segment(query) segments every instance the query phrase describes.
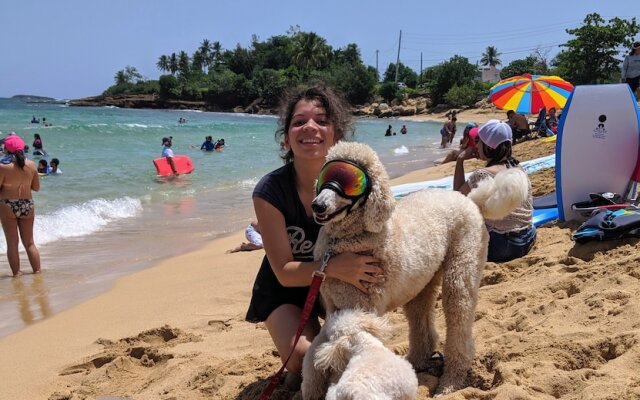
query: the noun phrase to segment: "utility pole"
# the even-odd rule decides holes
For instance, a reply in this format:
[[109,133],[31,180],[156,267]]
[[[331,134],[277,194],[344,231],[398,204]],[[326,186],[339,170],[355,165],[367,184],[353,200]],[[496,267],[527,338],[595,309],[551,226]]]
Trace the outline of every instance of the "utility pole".
[[423,62],[422,52],[421,50],[420,59],[420,69],[419,82],[422,83],[423,64]]
[[378,56],[379,50],[376,49],[376,70],[378,83],[380,80],[380,78],[378,66]]
[[398,80],[399,62],[400,49],[401,45],[401,40],[402,32],[400,29],[399,41],[398,48],[396,65],[395,78],[395,82],[397,85]]

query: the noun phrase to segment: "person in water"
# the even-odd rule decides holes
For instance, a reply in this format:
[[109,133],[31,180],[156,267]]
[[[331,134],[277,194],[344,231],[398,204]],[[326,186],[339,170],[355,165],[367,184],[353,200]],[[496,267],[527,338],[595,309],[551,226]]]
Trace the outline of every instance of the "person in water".
[[225,141],[224,138],[219,138],[221,139],[217,140],[214,146],[214,148],[216,151],[220,151],[224,149],[225,145]]
[[32,116],[31,124],[32,123],[40,123],[40,119],[39,121],[35,116]]
[[314,219],[311,204],[315,194],[315,182],[323,167],[329,148],[340,140],[352,138],[353,131],[349,105],[343,97],[329,87],[318,85],[300,89],[287,91],[281,103],[276,137],[280,142],[285,165],[265,175],[255,187],[252,197],[266,255],[263,260],[253,286],[252,296],[246,316],[246,321],[264,323],[283,362],[293,349],[292,355],[287,365],[287,385],[295,388],[300,378],[303,357],[320,329],[319,316],[322,312],[320,302],[316,302],[298,343],[292,348],[297,329],[314,271],[324,271],[327,277],[344,281],[367,293],[363,282],[378,282],[383,269],[372,264],[381,261],[371,256],[349,252],[333,255],[328,262],[314,261],[313,254],[320,226]]
[[59,163],[60,163],[58,158],[52,158],[50,162],[49,163],[49,168],[48,173],[52,175],[59,175],[63,173],[61,169],[59,169]]
[[39,134],[38,133],[34,133],[33,150],[33,154],[36,155],[45,155],[47,154],[43,147],[43,143],[41,138]]
[[202,150],[209,151],[213,151],[215,147],[215,145],[212,139],[212,136],[206,136],[205,139],[205,143],[204,141],[200,148]]
[[178,175],[177,169],[173,158],[174,156],[173,150],[171,149],[172,145],[172,136],[168,137],[164,137],[162,140],[163,150],[162,148],[161,157],[166,157],[168,164],[169,164],[174,175]]
[[38,161],[37,172],[40,174],[48,174],[49,172],[49,167],[47,162],[45,159],[41,159]]
[[7,258],[14,277],[20,275],[19,243],[22,242],[34,273],[39,273],[41,269],[40,260],[40,255],[33,238],[33,230],[35,214],[35,207],[31,192],[40,190],[40,180],[34,162],[25,158],[24,151],[25,143],[18,135],[11,135],[4,140],[5,151],[8,156],[0,162],[0,219],[3,229],[7,246]]

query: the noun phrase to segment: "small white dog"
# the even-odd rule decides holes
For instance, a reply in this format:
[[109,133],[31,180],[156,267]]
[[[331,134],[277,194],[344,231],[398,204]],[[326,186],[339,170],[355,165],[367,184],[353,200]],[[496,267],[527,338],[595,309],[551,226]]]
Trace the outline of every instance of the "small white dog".
[[[337,310],[360,309],[381,315],[398,307],[403,307],[409,323],[409,348],[407,359],[417,371],[426,368],[438,342],[435,326],[435,308],[441,283],[443,311],[447,325],[444,373],[440,379],[437,394],[450,393],[463,387],[474,356],[474,341],[472,333],[479,286],[487,256],[489,235],[483,217],[495,219],[503,218],[524,201],[528,193],[528,177],[520,168],[511,168],[483,181],[467,197],[458,192],[434,189],[417,192],[397,201],[393,198],[388,176],[376,153],[368,145],[352,142],[341,142],[330,148],[326,163],[317,181],[317,195],[312,204],[315,219],[323,225],[314,249],[315,260],[322,260],[324,255],[367,251],[380,260],[384,275],[379,283],[368,285],[368,293],[364,293],[350,284],[337,279],[327,278],[320,288],[328,316]],[[314,378],[313,363],[308,362],[326,338],[322,330],[312,343],[303,363],[303,396],[305,400],[321,400],[327,386],[320,371]]]
[[[313,362],[315,369],[325,375],[330,384],[326,396],[326,400],[411,400],[416,398],[418,383],[416,375],[410,363],[384,346],[382,340],[387,340],[391,335],[389,324],[386,318],[359,310],[340,310],[329,316],[320,334],[325,335],[327,340],[319,346],[313,360],[305,357],[304,363]],[[323,393],[312,394],[303,392],[303,396],[322,396]],[[303,389],[312,387],[312,385],[305,385]]]

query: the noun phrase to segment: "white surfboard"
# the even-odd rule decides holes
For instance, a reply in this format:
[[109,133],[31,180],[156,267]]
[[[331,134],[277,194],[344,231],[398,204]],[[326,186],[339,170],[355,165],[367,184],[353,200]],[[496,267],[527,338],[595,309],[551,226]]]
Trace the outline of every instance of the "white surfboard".
[[558,216],[561,221],[584,220],[582,216],[571,209],[571,204],[589,199],[588,194],[594,192],[614,192],[623,195],[631,177],[638,158],[640,141],[640,122],[637,103],[627,84],[576,86],[569,98],[561,116],[556,147],[556,190],[558,197]]

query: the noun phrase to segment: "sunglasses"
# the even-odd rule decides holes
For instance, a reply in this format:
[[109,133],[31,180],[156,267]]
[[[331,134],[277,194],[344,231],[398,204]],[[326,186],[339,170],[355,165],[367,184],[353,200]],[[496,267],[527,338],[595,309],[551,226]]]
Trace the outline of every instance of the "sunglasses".
[[367,194],[370,189],[370,180],[366,172],[356,164],[345,160],[334,160],[326,163],[323,167],[318,178],[316,186],[316,194],[326,187],[337,191],[342,195],[349,198],[357,198]]

